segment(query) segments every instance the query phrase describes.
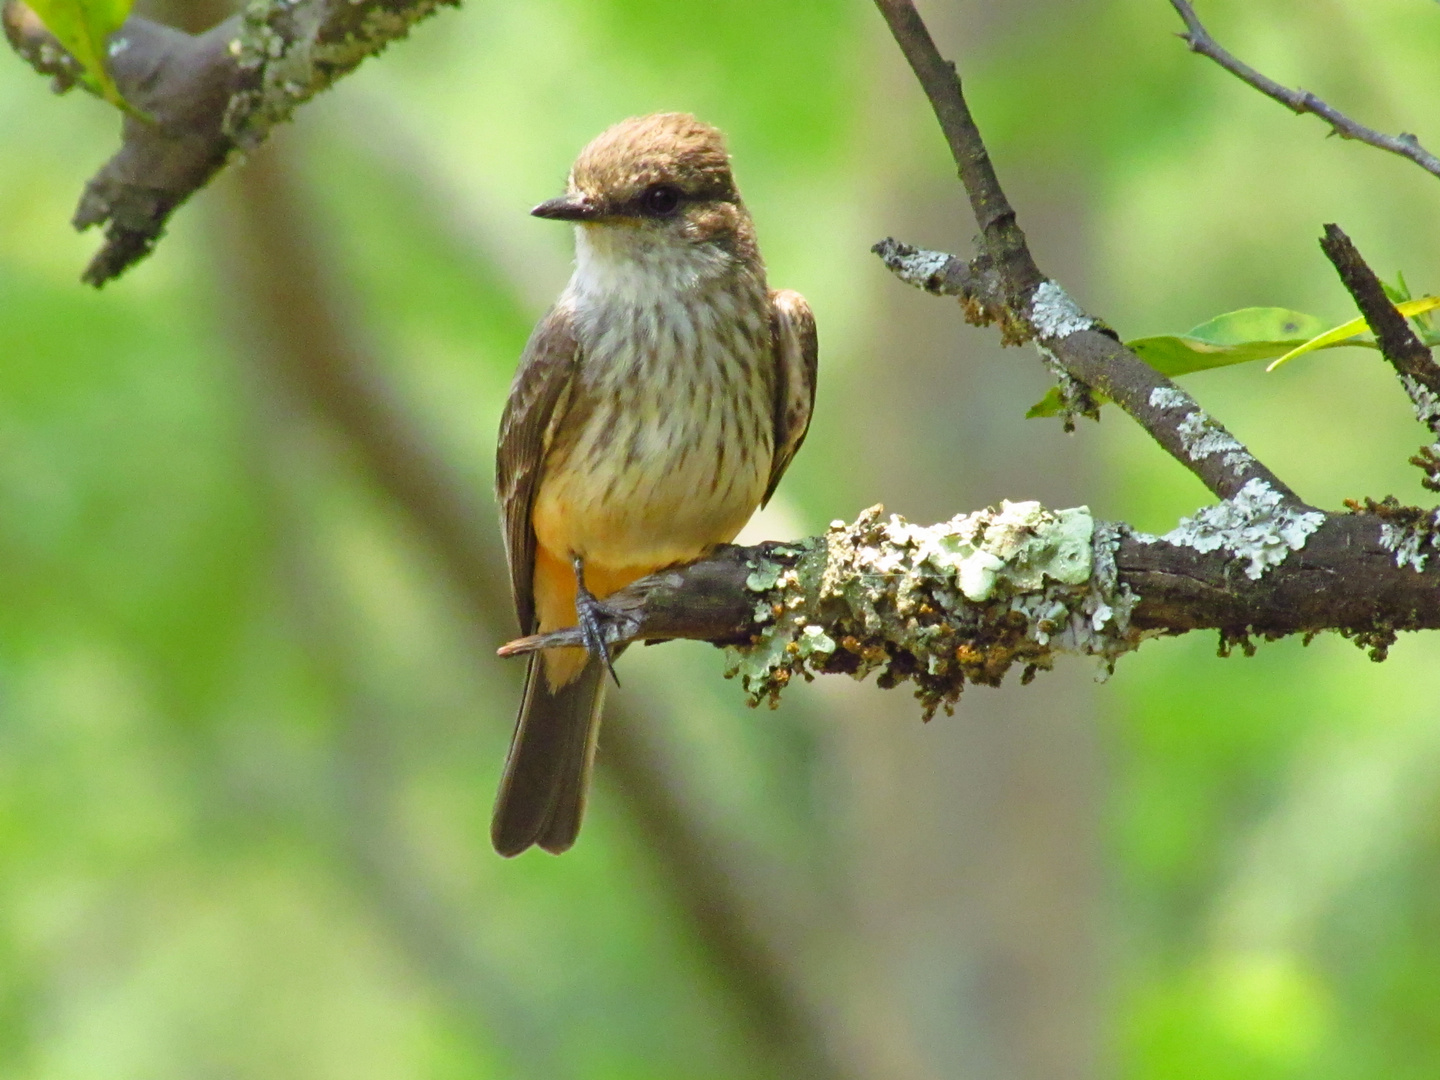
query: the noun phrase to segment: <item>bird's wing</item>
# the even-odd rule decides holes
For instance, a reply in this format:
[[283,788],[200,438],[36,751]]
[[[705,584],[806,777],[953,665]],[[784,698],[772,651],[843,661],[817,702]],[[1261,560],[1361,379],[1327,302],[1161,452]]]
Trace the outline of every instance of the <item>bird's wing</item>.
[[797,292],[790,290],[774,290],[770,292],[772,333],[776,360],[776,382],[774,406],[774,452],[768,486],[762,504],[768,503],[785,471],[804,440],[810,423],[816,389],[818,357],[818,341],[814,316],[808,302]]
[[538,324],[524,350],[501,421],[496,461],[496,493],[501,513],[514,600],[522,634],[535,632],[533,581],[536,540],[530,517],[554,431],[566,408],[579,353],[571,310],[558,304]]

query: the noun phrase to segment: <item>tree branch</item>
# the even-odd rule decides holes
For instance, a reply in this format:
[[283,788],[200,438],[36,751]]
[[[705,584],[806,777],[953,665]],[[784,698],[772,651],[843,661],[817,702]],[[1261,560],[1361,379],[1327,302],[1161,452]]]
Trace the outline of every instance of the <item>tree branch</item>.
[[1365,261],[1349,237],[1336,224],[1327,224],[1320,246],[1333,265],[1376,338],[1381,354],[1394,368],[1415,405],[1420,420],[1440,436],[1440,365],[1436,364],[1431,351],[1419,338],[1388,297],[1379,278]]
[[[121,93],[150,119],[124,116],[120,149],[87,184],[73,221],[77,230],[105,224],[105,241],[81,277],[98,288],[146,256],[155,247],[171,214],[219,171],[235,151],[253,151],[276,124],[288,119],[295,108],[409,31],[410,27],[452,0],[259,0],[202,34],[189,34],[138,16],[131,16],[108,42],[107,67]],[[52,75],[57,93],[76,85],[78,66],[22,0],[6,0],[1,14],[8,43],[40,73]]]
[[[1321,242],[1322,250],[1331,261],[1376,338],[1382,355],[1394,368],[1413,406],[1417,419],[1440,437],[1440,365],[1436,364],[1431,349],[1423,343],[1389,298],[1379,278],[1364,260],[1348,236],[1336,225],[1328,224]],[[1440,439],[1417,451],[1409,461],[1425,473],[1421,483],[1427,490],[1440,491]]]
[[[1398,630],[1440,629],[1440,546],[1434,514],[1380,506],[1352,515],[1299,510],[1257,482],[1232,500],[1200,510],[1162,538],[1136,533],[1125,526],[1093,520],[1086,508],[1049,512],[1035,503],[1005,504],[926,528],[868,509],[855,522],[794,544],[724,547],[705,561],[660,572],[607,597],[606,636],[613,643],[674,638],[707,640],[730,648],[729,674],[740,676],[753,704],[774,699],[796,675],[877,673],[882,687],[910,679],[928,715],[954,704],[966,684],[995,685],[1018,663],[1026,681],[1063,652],[1096,657],[1106,669],[1149,637],[1218,628],[1225,643],[1336,630],[1383,656]],[[499,650],[506,657],[583,641],[577,628],[518,639]]]
[[1330,125],[1333,134],[1345,139],[1353,139],[1407,159],[1433,175],[1440,177],[1440,159],[1422,147],[1415,135],[1407,133],[1392,136],[1381,133],[1359,123],[1307,91],[1286,88],[1239,60],[1218,44],[1202,24],[1188,0],[1171,0],[1172,5],[1185,22],[1186,32],[1180,35],[1192,51],[1209,58],[1254,89],[1280,103],[1298,115],[1311,114],[1318,116]]
[[981,135],[970,113],[955,65],[943,59],[911,0],[875,0],[881,12],[926,93],[949,144],[982,233],[980,255],[965,269],[952,256],[918,250],[888,239],[874,248],[903,279],[926,288],[926,282],[947,283],[962,299],[967,319],[978,326],[997,322],[1008,345],[1034,339],[1044,361],[1058,376],[1070,410],[1066,426],[1073,426],[1073,413],[1097,416],[1088,390],[1098,390],[1115,402],[1221,499],[1230,499],[1257,482],[1299,506],[1299,499],[1186,392],[1123,346],[1105,324],[1085,314],[1058,283],[1043,277],[997,178]]

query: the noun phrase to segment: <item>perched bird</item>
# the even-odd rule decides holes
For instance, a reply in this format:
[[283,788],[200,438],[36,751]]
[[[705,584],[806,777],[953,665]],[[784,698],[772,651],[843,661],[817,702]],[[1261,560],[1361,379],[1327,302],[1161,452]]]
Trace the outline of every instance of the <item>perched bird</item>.
[[624,120],[585,146],[571,170],[565,194],[533,208],[536,217],[575,223],[576,264],[570,283],[535,330],[523,354],[501,422],[497,455],[497,488],[517,614],[524,634],[581,626],[588,648],[556,648],[532,656],[522,702],[494,812],[491,838],[500,855],[516,855],[533,844],[558,854],[573,845],[582,820],[610,656],[599,630],[605,596],[647,574],[700,556],[731,540],[772,493],[807,432],[815,394],[817,339],[811,308],[795,291],[769,291],[750,216],[740,198],[721,131],[686,114],[663,113]]

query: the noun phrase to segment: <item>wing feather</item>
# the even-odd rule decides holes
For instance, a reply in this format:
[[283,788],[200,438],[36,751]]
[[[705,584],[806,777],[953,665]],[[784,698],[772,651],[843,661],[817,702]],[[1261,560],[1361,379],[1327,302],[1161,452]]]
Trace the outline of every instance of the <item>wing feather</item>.
[[810,423],[815,398],[818,362],[818,340],[815,320],[808,302],[797,292],[790,290],[772,290],[770,294],[772,314],[771,322],[776,362],[776,385],[774,405],[774,453],[769,481],[762,505],[768,503],[782,477],[804,440]]
[[496,493],[502,519],[514,601],[522,633],[533,633],[536,625],[533,586],[536,541],[531,516],[552,435],[566,408],[579,353],[571,311],[557,304],[538,324],[522,355],[501,420],[496,461]]

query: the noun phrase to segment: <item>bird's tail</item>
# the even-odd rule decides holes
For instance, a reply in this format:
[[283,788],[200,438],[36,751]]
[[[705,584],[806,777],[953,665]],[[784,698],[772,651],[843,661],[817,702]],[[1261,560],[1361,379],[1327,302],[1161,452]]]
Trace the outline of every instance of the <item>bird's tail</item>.
[[495,849],[503,856],[516,856],[534,843],[556,855],[568,849],[576,839],[584,812],[605,690],[603,662],[590,656],[577,677],[557,688],[552,688],[544,670],[543,654],[535,654],[530,660],[524,695],[493,814],[491,835]]

